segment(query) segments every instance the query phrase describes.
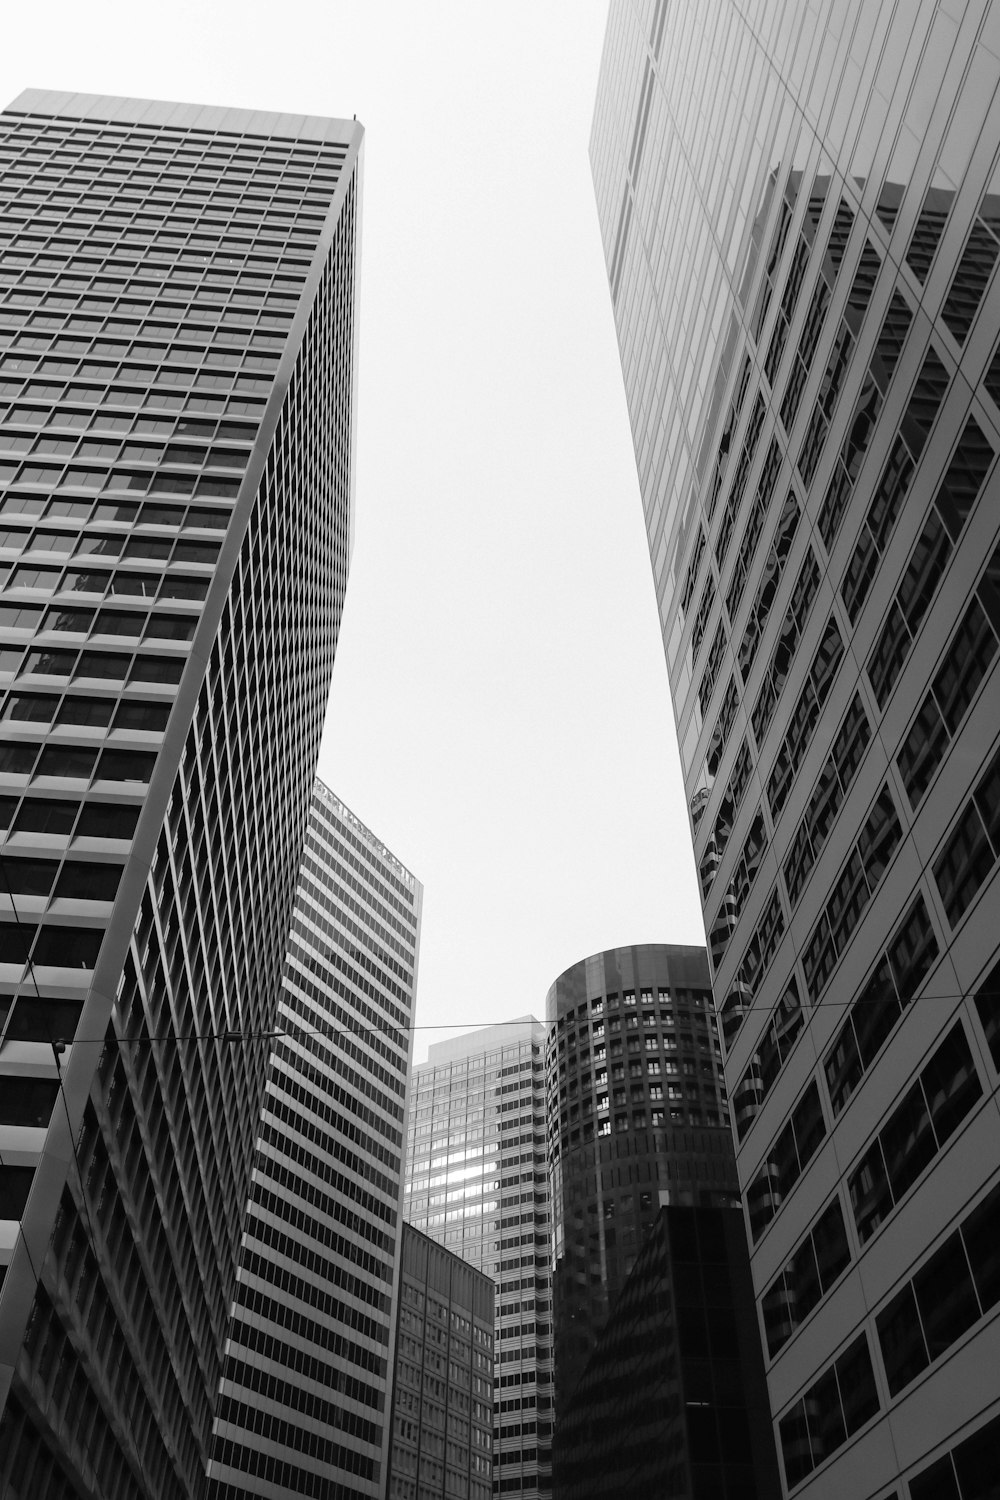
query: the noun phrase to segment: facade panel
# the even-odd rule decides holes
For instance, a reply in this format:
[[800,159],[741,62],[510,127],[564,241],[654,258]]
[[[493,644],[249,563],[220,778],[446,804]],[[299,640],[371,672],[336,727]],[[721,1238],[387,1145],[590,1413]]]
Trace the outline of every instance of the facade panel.
[[350,123],[29,91],[0,116],[0,160],[5,194],[0,375],[3,720],[0,768],[6,835],[0,917],[4,1123],[0,1126],[3,1287],[0,1296],[0,1490],[14,1497],[198,1495],[204,1490],[212,1417],[284,950],[346,582],[351,536],[357,221],[362,130]]
[[[989,1217],[1000,1174],[995,1005],[1000,855],[991,812],[997,765],[1000,526],[1000,428],[997,149],[1000,144],[1000,11],[995,3],[798,5],[771,0],[753,6],[612,2],[591,142],[592,163],[708,934],[759,1312],[786,1487],[804,1495],[881,1494],[973,1437],[998,1411],[996,1381],[974,1377],[996,1339],[996,1316],[965,1228]],[[924,1309],[951,1284],[962,1286],[961,1308],[930,1328]]]

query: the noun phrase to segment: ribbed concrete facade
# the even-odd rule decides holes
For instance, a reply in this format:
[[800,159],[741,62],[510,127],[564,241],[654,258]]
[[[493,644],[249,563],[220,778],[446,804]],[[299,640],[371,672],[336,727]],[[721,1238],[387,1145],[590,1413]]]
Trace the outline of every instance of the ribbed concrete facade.
[[0,1262],[0,1492],[14,1500],[199,1496],[205,1488],[215,1402],[275,1010],[350,557],[356,332],[355,280],[362,129],[350,122],[29,91],[0,116],[0,181],[4,198],[0,284],[0,545],[5,559],[0,607],[0,801],[6,826],[0,901],[0,1098]]
[[423,892],[420,883],[321,781],[313,793],[288,940],[242,1240],[240,1264],[214,1427],[211,1500],[283,1500],[336,1493],[338,1500],[373,1500],[386,1493],[402,1215],[403,1132]]
[[810,1497],[986,1494],[983,1455],[1000,1416],[997,1237],[1000,1232],[999,987],[1000,579],[1000,290],[994,273],[1000,250],[1000,6],[994,3],[832,3],[612,0],[590,150],[710,948],[770,1394],[787,1491]]

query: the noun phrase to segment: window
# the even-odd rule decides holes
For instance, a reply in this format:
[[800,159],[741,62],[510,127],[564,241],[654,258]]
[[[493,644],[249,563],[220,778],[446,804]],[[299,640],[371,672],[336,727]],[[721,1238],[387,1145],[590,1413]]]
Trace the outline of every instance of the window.
[[805,1023],[796,981],[793,975],[777,1004],[759,1043],[758,1051],[754,1054],[733,1094],[733,1117],[738,1139],[742,1141],[758,1113]]
[[956,926],[991,872],[1000,852],[1000,751],[998,751],[980,778],[972,797],[966,804],[933,867],[935,878],[950,924]]
[[761,980],[776,952],[785,929],[785,918],[778,891],[773,890],[748,944],[736,975],[735,984],[724,1000],[719,1012],[725,1045],[730,1046],[757,991]]
[[828,696],[844,653],[843,641],[835,618],[830,618],[806,680],[792,710],[789,728],[775,758],[774,765],[767,782],[767,795],[773,823],[777,820],[788,796],[796,773],[807,751],[820,714]]
[[837,815],[849,791],[870,739],[871,731],[859,694],[855,694],[835,741],[833,749],[820,774],[812,795],[794,836],[784,866],[785,881],[791,903],[796,903],[816,860],[822,851]]
[[787,1486],[791,1490],[879,1411],[879,1401],[866,1337],[863,1332],[779,1421],[779,1434]]
[[960,1021],[956,1023],[895,1109],[872,1146],[849,1177],[850,1197],[861,1243],[869,1239],[962,1122],[983,1092]]
[[1000,1188],[995,1188],[947,1239],[877,1317],[876,1323],[890,1394],[897,1395],[953,1344],[1000,1300]]
[[822,914],[814,926],[803,956],[806,984],[812,1004],[817,1001],[864,912],[902,836],[901,829],[888,785],[884,785],[862,829],[856,845],[843,866]]
[[796,1106],[788,1123],[777,1137],[771,1150],[748,1189],[747,1200],[752,1239],[755,1244],[785,1200],[826,1135],[826,1127],[817,1086],[814,1079],[809,1085]]
[[790,1259],[766,1292],[762,1300],[762,1309],[769,1356],[773,1357],[834,1284],[851,1259],[840,1201],[836,1197],[801,1242]]
[[3,1088],[0,1092],[0,1124],[16,1126],[47,1127],[59,1088],[59,1081],[15,1075],[5,1076]]
[[996,1477],[996,1453],[1000,1444],[1000,1417],[996,1417],[917,1475],[911,1476],[908,1482],[911,1500],[990,1500]]

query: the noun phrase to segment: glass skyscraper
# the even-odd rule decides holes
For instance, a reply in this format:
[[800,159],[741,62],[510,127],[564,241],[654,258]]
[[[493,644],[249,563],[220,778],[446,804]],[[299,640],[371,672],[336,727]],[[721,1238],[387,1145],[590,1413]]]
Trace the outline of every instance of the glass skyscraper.
[[545,1126],[544,1027],[531,1016],[430,1045],[427,1062],[414,1068],[407,1131],[405,1219],[488,1275],[495,1284],[493,1493],[536,1497],[551,1492],[552,1381],[551,1236]]
[[422,902],[421,884],[321,781],[315,783],[286,953],[243,1234],[239,1269],[214,1430],[211,1500],[269,1500],[336,1493],[337,1500],[376,1500],[385,1493],[402,1219],[403,1130]]
[[6,831],[0,882],[0,1492],[14,1500],[198,1496],[205,1488],[213,1416],[278,993],[351,550],[356,317],[355,286],[362,130],[353,122],[29,91],[0,116],[0,331],[0,686],[0,806]]
[[1000,651],[1000,353],[1000,196],[1000,7],[994,0],[830,3],[612,0],[591,141],[592,165],[704,907],[769,1389],[787,1491],[804,1496],[985,1496],[1000,1439],[1000,1277],[1000,968]]

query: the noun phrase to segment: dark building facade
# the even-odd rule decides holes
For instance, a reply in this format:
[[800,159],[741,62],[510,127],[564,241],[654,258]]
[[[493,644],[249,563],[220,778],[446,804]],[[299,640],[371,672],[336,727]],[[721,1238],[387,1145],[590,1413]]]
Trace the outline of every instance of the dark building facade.
[[4,198],[0,276],[0,541],[4,556],[0,605],[0,802],[6,831],[0,891],[0,1261],[0,1492],[14,1500],[199,1496],[203,1491],[261,1099],[351,549],[355,352],[355,275],[362,129],[351,122],[30,91],[0,116],[0,182]]
[[492,1493],[494,1283],[488,1276],[405,1221],[403,1225],[392,1397],[391,1452],[386,1500],[488,1500]]
[[566,969],[547,993],[546,1077],[549,1159],[553,1199],[555,1372],[557,1421],[577,1384],[662,1204],[725,1205],[738,1201],[738,1187],[705,950],[657,943],[607,950]]
[[493,1491],[497,1494],[515,1493],[532,1500],[551,1491],[552,1378],[551,1227],[546,1156],[544,1048],[545,1028],[531,1016],[430,1045],[427,1062],[414,1068],[407,1132],[405,1218],[495,1281]]
[[315,782],[271,1048],[214,1431],[211,1500],[281,1500],[336,1491],[337,1500],[376,1500],[385,1493],[401,1228],[404,1120],[422,901],[421,884],[322,782]]
[[993,0],[734,5],[612,0],[591,142],[593,172],[708,936],[770,1396],[787,1491],[810,1498],[927,1494],[923,1474],[950,1475],[938,1493],[987,1493],[962,1477],[1000,1415],[1000,1339],[995,1252],[1000,1192],[1000,838],[996,813],[1000,783],[1000,281],[1000,7]]
[[681,1500],[777,1500],[781,1493],[742,1217],[737,1208],[661,1207],[556,1430],[554,1449],[555,1500],[661,1500],[665,1495]]

